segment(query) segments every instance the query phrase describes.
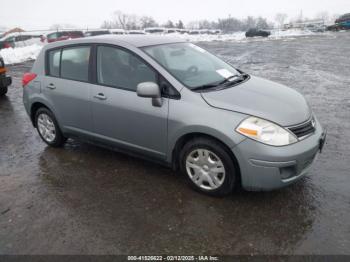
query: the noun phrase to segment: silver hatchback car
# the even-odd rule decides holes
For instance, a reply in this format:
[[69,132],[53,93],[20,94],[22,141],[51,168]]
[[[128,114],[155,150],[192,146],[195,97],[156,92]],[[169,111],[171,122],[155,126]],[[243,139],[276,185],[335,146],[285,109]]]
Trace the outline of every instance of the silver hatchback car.
[[68,137],[81,139],[117,150],[159,161],[184,173],[191,185],[197,190],[212,195],[224,195],[230,193],[238,185],[247,190],[270,190],[280,188],[295,182],[307,173],[316,156],[325,143],[325,133],[302,95],[285,86],[249,75],[235,68],[198,46],[178,39],[155,36],[103,36],[59,42],[44,46],[31,71],[23,76],[23,99],[26,110],[43,141],[54,147],[62,146]]

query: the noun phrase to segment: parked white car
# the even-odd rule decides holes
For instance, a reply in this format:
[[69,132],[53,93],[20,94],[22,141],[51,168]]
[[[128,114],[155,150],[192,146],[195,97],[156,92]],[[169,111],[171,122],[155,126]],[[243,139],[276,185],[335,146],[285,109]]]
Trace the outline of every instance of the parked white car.
[[0,39],[0,49],[9,48],[22,47],[31,45],[36,44],[40,44],[41,42],[41,33],[37,32],[34,33],[30,32],[21,32],[19,33],[12,33],[8,34]]

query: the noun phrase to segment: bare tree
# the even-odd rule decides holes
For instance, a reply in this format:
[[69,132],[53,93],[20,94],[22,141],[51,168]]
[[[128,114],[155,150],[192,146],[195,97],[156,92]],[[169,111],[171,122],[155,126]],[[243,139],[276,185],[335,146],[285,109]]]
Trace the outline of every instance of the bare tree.
[[101,26],[102,29],[110,29],[114,28],[113,23],[111,21],[107,21],[107,20],[103,22]]
[[[271,28],[271,23],[262,17],[254,17],[250,16],[245,19],[238,19],[229,15],[229,16],[225,18],[221,18],[216,21],[204,20],[200,20],[192,21],[187,24],[187,28],[192,29],[221,29],[223,32],[228,33],[247,30],[251,28],[257,27],[263,29]],[[127,14],[120,11],[115,11],[112,16],[111,20],[106,20],[102,23],[101,27],[106,29],[115,28],[122,28],[126,30],[135,29],[139,29],[149,27],[156,27],[160,25],[155,21],[153,17],[149,16],[142,16],[142,17],[132,14]],[[174,27],[181,28],[185,28],[183,23],[180,19],[177,24],[169,20],[169,21],[164,24],[165,27],[173,28]],[[287,14],[277,14],[276,16],[276,20],[282,27],[287,17]]]
[[218,19],[217,28],[222,30],[222,31],[226,33],[230,33],[238,31],[246,30],[249,26],[247,21],[248,19],[243,21],[233,17],[229,16],[228,18]]
[[190,29],[199,29],[199,21],[189,21],[191,22],[187,23],[186,27]]
[[163,26],[166,28],[174,28],[175,27],[173,22],[170,20],[168,20]]
[[269,27],[268,23],[266,18],[258,17],[256,21],[256,28],[261,29],[268,29]]
[[212,25],[210,21],[208,20],[200,20],[199,23],[199,29],[211,29]]
[[[127,30],[133,29],[137,29],[141,28],[141,19],[137,16],[133,14],[127,14],[120,11],[115,11],[112,16],[112,20],[111,21],[107,21],[107,23],[110,22],[109,26],[111,26],[114,28],[121,28]],[[106,26],[106,21],[104,23]]]
[[182,29],[184,28],[184,24],[183,23],[180,19],[176,25],[177,28]]
[[255,18],[251,16],[248,16],[244,21],[245,27],[244,25],[244,30],[249,30],[249,29],[257,27],[257,22]]
[[152,17],[148,16],[144,16],[140,18],[140,22],[141,26],[143,29],[149,27],[155,27],[159,26],[157,22]]
[[126,28],[130,30],[141,29],[141,21],[139,16],[133,14],[129,14],[128,16],[128,18],[129,16],[128,21],[126,25]]
[[284,13],[277,13],[275,16],[275,20],[277,23],[280,29],[281,28],[283,27],[285,22],[288,17],[288,15]]
[[127,26],[129,19],[128,15],[120,11],[116,11],[113,13],[113,17],[114,23],[117,27],[120,27],[124,29],[128,29]]

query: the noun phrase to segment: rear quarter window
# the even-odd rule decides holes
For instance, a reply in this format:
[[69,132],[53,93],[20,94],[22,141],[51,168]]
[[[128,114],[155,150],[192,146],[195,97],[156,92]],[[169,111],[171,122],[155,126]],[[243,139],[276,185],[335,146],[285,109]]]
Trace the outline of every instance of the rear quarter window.
[[61,54],[61,50],[59,48],[58,50],[54,50],[49,52],[48,57],[48,73],[50,76],[59,77],[60,61]]

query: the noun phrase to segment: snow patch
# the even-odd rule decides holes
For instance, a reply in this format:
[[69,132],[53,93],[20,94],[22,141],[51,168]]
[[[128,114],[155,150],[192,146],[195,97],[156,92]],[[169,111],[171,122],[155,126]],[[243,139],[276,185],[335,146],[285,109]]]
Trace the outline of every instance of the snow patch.
[[0,56],[2,56],[4,60],[5,64],[14,64],[24,62],[28,60],[35,60],[40,52],[42,46],[37,44],[27,46],[23,47],[11,48],[1,49],[0,52]]
[[204,34],[193,35],[187,34],[180,34],[174,33],[176,34],[171,34],[171,36],[175,36],[191,42],[202,42],[221,41],[241,41],[245,39],[246,39],[245,34],[245,32],[234,32],[236,33],[228,34],[222,34],[218,35]]
[[311,36],[319,34],[326,34],[324,33],[315,33],[310,31],[298,29],[292,29],[290,30],[284,30],[286,31],[278,30],[272,30],[270,36],[265,38],[266,37],[260,37],[246,38],[245,32],[237,32],[230,34],[213,35],[205,34],[192,35],[186,34],[180,35],[182,34],[173,34],[173,35],[181,38],[188,41],[193,42],[200,42],[223,41],[233,41],[237,42],[256,41],[264,41],[282,39],[294,39],[295,37],[306,36]]

